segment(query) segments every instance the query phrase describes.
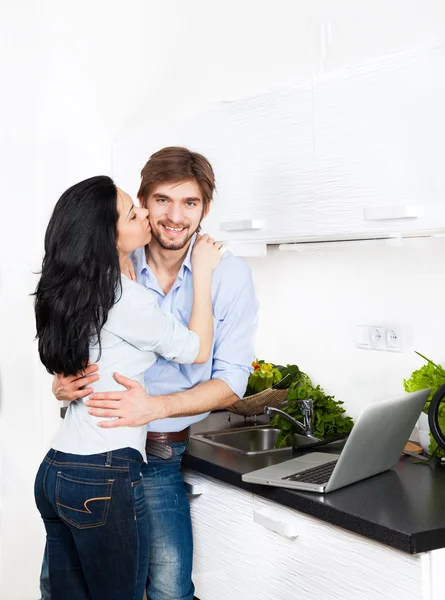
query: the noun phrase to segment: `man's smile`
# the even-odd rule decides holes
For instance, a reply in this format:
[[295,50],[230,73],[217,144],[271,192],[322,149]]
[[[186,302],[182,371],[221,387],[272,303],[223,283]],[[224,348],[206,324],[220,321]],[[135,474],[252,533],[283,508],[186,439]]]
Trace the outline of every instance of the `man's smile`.
[[161,224],[163,229],[166,231],[170,234],[176,235],[181,233],[187,228],[185,227],[179,227],[181,228],[174,227],[170,227],[163,224]]

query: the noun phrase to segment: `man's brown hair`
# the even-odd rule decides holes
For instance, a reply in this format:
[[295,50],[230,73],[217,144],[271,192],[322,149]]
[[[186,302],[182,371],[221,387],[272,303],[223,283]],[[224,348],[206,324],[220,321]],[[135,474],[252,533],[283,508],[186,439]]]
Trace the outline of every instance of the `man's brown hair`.
[[203,215],[207,213],[215,188],[215,179],[213,170],[209,162],[203,155],[191,151],[184,147],[166,147],[153,154],[143,168],[141,172],[141,181],[138,196],[142,206],[146,207],[147,199],[154,188],[163,183],[182,182],[188,180],[194,180],[199,185],[203,199]]

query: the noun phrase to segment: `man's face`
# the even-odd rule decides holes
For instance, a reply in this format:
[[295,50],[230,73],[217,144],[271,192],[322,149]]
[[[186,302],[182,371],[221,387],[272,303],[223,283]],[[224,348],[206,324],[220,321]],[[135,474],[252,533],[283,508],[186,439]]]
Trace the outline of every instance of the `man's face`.
[[162,248],[169,250],[179,250],[185,247],[198,228],[203,217],[204,219],[202,194],[198,184],[193,179],[181,182],[161,184],[154,188],[147,200],[146,206],[149,211],[149,219],[152,231],[152,235]]

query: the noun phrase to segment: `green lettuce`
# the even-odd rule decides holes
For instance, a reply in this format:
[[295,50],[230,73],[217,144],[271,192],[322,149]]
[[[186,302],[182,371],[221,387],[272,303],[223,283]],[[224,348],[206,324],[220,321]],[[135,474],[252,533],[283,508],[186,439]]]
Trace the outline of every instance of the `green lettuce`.
[[[327,395],[319,385],[314,387],[308,375],[300,371],[300,379],[290,386],[287,398],[288,403],[284,411],[301,422],[303,418],[300,400],[312,399],[314,411],[313,434],[320,439],[328,438],[350,432],[353,426],[352,417],[344,416],[343,401],[334,400],[334,396]],[[275,447],[283,447],[292,442],[288,439],[295,433],[300,433],[299,429],[277,414],[271,421],[271,425],[281,429],[276,442]]]
[[[404,380],[404,389],[408,392],[413,392],[429,388],[431,388],[431,392],[428,397],[423,410],[424,413],[428,413],[430,403],[433,396],[439,387],[445,384],[445,370],[442,366],[435,363],[423,355],[416,351],[418,355],[428,362],[419,369],[414,371],[408,379]],[[429,454],[441,457],[445,457],[445,451],[439,448],[432,435],[430,433],[430,442],[428,450]],[[439,406],[439,427],[445,432],[445,405]]]

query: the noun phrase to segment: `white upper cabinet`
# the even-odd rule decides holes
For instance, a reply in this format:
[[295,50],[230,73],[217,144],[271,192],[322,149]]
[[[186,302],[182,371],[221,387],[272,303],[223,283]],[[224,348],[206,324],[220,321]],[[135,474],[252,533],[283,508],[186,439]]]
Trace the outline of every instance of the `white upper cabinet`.
[[314,113],[315,169],[314,185],[316,236],[320,239],[330,239],[419,234],[445,228],[445,170],[443,164],[445,153],[445,47],[430,48],[417,53],[398,55],[317,79],[314,86]]
[[139,179],[139,172],[151,153],[167,145],[183,145],[206,156],[212,164],[216,177],[217,190],[209,216],[203,221],[203,229],[218,239],[229,242],[271,243],[418,235],[445,230],[445,44],[430,44],[415,52],[397,54],[316,78],[309,85],[295,84],[235,102],[222,102],[212,109],[164,126],[143,128],[133,137],[121,138],[113,147],[113,170],[118,184],[130,190]]
[[[270,243],[293,237],[307,237],[313,229],[313,132],[312,91],[310,87],[291,86],[256,97],[237,102],[227,106],[227,116],[230,123],[230,146],[220,146],[214,158],[215,169],[218,177],[218,193],[215,199],[219,213],[220,238],[225,239],[263,240]],[[227,170],[218,176],[220,161]]]

